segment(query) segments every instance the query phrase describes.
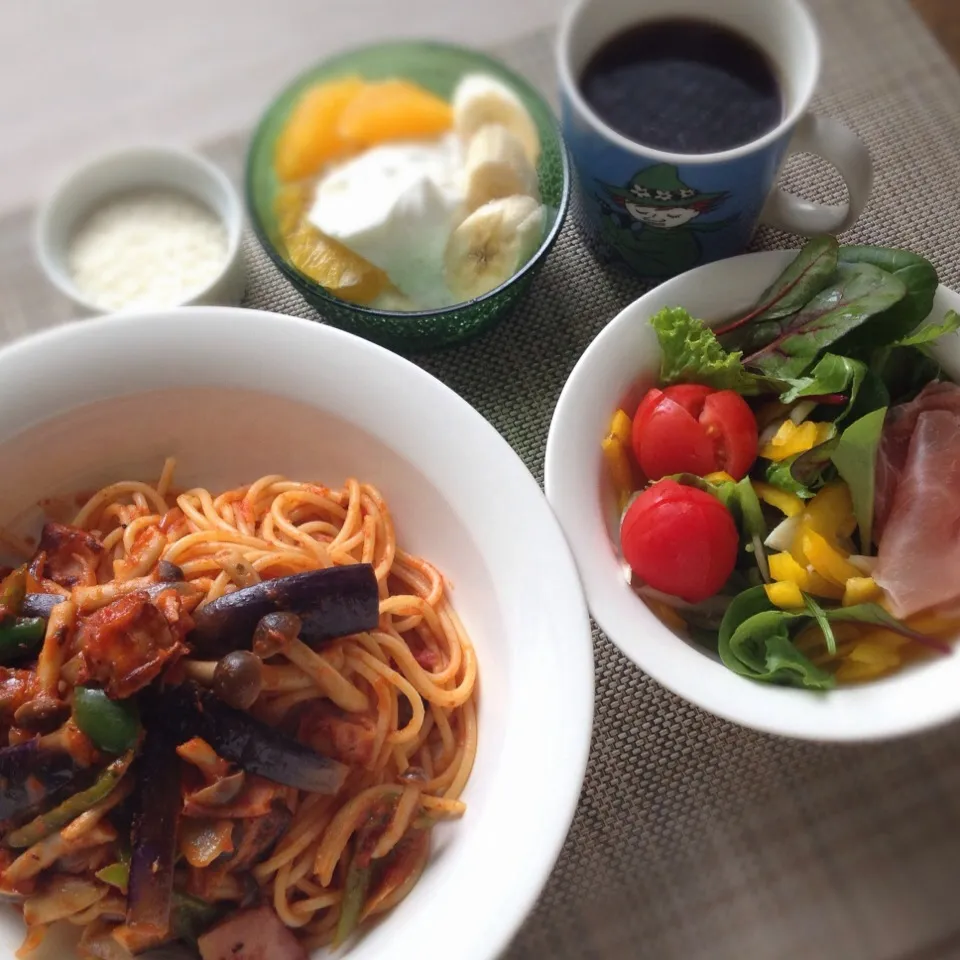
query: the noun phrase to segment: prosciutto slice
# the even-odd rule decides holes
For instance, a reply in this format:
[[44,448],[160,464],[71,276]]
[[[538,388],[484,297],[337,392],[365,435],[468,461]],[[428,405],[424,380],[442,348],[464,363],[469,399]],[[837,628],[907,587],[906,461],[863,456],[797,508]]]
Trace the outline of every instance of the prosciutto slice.
[[960,387],[953,384],[931,384],[913,401],[890,411],[878,456],[875,516],[879,547],[875,580],[887,592],[893,613],[902,619],[922,610],[960,600]]

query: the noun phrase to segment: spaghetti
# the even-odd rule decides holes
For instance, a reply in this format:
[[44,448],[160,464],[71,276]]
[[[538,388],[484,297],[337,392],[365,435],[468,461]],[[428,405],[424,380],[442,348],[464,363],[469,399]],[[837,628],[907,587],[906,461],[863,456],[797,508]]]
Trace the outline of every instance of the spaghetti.
[[[251,863],[231,870],[231,859],[216,854],[231,851],[231,824],[213,808],[208,818],[182,819],[178,837],[178,884],[199,901],[237,906],[250,901],[250,878],[256,883],[260,896],[307,949],[346,938],[359,923],[398,904],[414,885],[427,862],[430,830],[439,821],[463,815],[461,799],[477,750],[477,661],[437,568],[399,548],[389,507],[375,487],[349,478],[340,490],[272,475],[218,494],[199,488],[174,492],[174,461],[168,460],[156,485],[124,480],[99,490],[83,505],[70,524],[101,545],[87,579],[67,589],[40,576],[36,560],[30,569],[44,590],[65,595],[49,620],[69,636],[55,664],[43,666],[45,643],[34,672],[52,671],[62,687],[76,681],[82,620],[174,571],[201,598],[193,616],[221,597],[266,580],[332,567],[371,564],[380,598],[377,628],[332,640],[316,649],[298,638],[262,661],[260,690],[248,713],[318,749],[318,744],[350,769],[342,788],[333,796],[272,784],[272,803],[286,808],[283,834]],[[86,841],[86,877],[120,859],[120,843],[109,819],[134,787],[124,779],[122,787],[53,835],[60,845]],[[80,908],[61,917],[86,928],[82,948],[97,956],[95,941],[122,926],[122,892],[99,880]],[[178,748],[182,763],[219,790],[231,777],[208,745],[193,741]],[[166,667],[164,675],[209,686],[218,665],[189,654]],[[0,880],[7,891],[25,890],[14,864],[4,861]],[[45,925],[33,923],[25,950],[39,943]],[[29,891],[23,909],[29,924],[31,912]],[[11,742],[21,735],[10,725]]]

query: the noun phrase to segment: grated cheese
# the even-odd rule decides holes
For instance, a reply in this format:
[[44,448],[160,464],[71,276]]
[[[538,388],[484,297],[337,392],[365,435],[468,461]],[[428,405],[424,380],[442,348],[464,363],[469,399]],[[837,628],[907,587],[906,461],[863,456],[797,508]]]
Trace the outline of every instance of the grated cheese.
[[182,303],[211,283],[221,271],[227,256],[227,236],[223,223],[204,205],[176,191],[152,188],[118,195],[94,211],[80,226],[73,238],[68,253],[68,268],[79,291],[88,299],[107,310],[169,307]]

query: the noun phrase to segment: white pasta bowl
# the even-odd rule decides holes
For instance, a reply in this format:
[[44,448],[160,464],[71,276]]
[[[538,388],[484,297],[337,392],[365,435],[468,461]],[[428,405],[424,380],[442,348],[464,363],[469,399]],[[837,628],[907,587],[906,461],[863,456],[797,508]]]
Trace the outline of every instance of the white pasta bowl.
[[[593,663],[589,623],[574,564],[557,524],[530,473],[497,432],[461,398],[413,364],[371,343],[334,329],[278,315],[230,308],[192,308],[150,314],[118,316],[60,327],[0,349],[0,527],[25,517],[41,498],[92,489],[118,478],[154,479],[166,455],[178,458],[178,483],[224,489],[272,472],[339,485],[350,475],[378,485],[394,513],[399,544],[435,563],[449,578],[452,599],[476,647],[480,671],[479,751],[464,797],[468,810],[463,820],[437,828],[430,863],[409,897],[349,949],[350,960],[491,960],[505,948],[546,881],[573,817],[589,749],[593,702]],[[25,935],[21,919],[11,907],[0,910],[0,955],[11,957]],[[48,948],[46,957],[70,955]]]
[[[600,445],[614,412],[629,392],[656,385],[661,353],[648,319],[666,306],[681,306],[711,324],[744,313],[796,255],[795,251],[751,254],[703,266],[667,282],[628,306],[603,329],[578,361],[559,398],[550,429],[546,453],[545,482],[547,497],[573,550],[592,615],[609,637],[636,665],[674,693],[716,715],[754,729],[797,738],[826,741],[857,741],[881,739],[915,732],[960,717],[960,652],[937,658],[875,682],[819,693],[758,683],[730,672],[715,656],[681,638],[665,627],[625,582],[615,542],[619,516],[604,470]],[[960,335],[938,341],[937,355],[948,374],[960,378]],[[930,319],[938,322],[949,309],[960,309],[960,295],[941,286]]]

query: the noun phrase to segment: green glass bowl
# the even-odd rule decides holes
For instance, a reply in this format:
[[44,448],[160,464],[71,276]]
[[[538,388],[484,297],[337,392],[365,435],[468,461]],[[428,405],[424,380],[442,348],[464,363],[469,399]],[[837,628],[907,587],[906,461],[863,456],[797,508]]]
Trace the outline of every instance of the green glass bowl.
[[[531,85],[496,61],[471,49],[431,42],[398,42],[362,48],[325,61],[298,77],[269,107],[256,129],[247,158],[246,173],[246,198],[255,234],[272,260],[302,295],[328,322],[396,350],[412,352],[433,349],[459,343],[492,327],[520,300],[555,242],[569,207],[570,171],[567,154],[555,116],[547,103]],[[375,309],[343,301],[300,272],[285,257],[275,217],[275,197],[281,185],[275,175],[273,163],[275,144],[293,107],[306,87],[343,75],[359,75],[370,81],[403,76],[448,100],[462,76],[475,72],[490,73],[508,85],[521,99],[538,126],[542,147],[538,168],[542,199],[546,209],[545,237],[539,249],[517,273],[500,286],[478,298],[449,307],[418,312],[400,312]]]

